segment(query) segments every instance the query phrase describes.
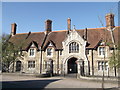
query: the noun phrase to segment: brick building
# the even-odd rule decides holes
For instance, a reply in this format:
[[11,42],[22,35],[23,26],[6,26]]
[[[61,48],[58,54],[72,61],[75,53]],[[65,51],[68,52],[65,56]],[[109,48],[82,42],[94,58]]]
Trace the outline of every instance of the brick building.
[[109,75],[113,76],[114,72],[113,68],[110,68],[109,63],[109,58],[112,54],[113,52],[114,46],[116,46],[118,42],[118,29],[120,29],[120,27],[114,25],[114,14],[109,13],[105,16],[106,22],[106,27],[96,28],[88,28],[76,30],[75,28],[71,30],[71,20],[69,17],[67,20],[67,30],[53,31],[52,28],[52,21],[50,20],[46,20],[45,25],[45,31],[41,32],[18,33],[16,33],[16,29],[17,25],[16,24],[12,24],[11,35],[10,41],[16,45],[21,45],[22,47],[22,53],[23,55],[17,59],[14,68],[15,66],[15,72],[34,73],[45,73],[46,71],[50,71],[54,74],[67,74],[76,73],[79,75],[102,75],[103,70],[104,68],[105,74],[106,75],[110,74]]

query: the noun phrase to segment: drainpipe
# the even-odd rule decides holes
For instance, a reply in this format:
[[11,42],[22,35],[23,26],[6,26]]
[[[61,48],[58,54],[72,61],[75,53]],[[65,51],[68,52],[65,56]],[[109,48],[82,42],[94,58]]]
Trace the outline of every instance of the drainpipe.
[[45,34],[45,36],[42,43],[40,51],[41,51],[41,55],[40,62],[40,75],[42,72],[42,49],[46,39],[47,39],[48,34]]
[[59,76],[59,51],[58,49],[58,53],[57,57],[58,55],[57,60],[57,73]]
[[42,51],[41,49],[41,53],[40,64],[40,74],[42,74]]
[[92,53],[91,57],[92,55],[92,76],[94,76],[94,65],[93,54],[93,48],[92,51],[91,55]]

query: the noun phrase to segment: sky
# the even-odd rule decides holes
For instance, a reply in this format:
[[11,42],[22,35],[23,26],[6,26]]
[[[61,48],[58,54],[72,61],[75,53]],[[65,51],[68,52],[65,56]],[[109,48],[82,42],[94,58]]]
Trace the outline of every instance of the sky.
[[11,30],[11,25],[12,23],[16,23],[17,25],[17,33],[28,33],[29,31],[34,32],[41,32],[45,31],[45,20],[49,19],[52,20],[52,31],[65,30],[67,29],[67,18],[71,18],[71,27],[72,29],[74,24],[76,29],[93,28],[98,28],[102,27],[100,21],[102,22],[104,26],[106,26],[105,17],[106,14],[111,12],[115,14],[115,25],[118,26],[118,3],[116,2],[2,2],[2,33],[5,33],[10,34]]

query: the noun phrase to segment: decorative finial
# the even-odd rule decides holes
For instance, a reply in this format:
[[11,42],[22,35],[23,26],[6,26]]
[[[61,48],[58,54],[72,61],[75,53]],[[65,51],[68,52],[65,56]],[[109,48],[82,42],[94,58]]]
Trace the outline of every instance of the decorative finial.
[[73,30],[76,30],[75,25],[73,25]]

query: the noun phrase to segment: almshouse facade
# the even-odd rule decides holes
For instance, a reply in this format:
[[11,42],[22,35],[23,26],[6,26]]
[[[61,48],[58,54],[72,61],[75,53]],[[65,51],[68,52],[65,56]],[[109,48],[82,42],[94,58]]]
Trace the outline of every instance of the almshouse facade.
[[11,35],[10,42],[14,43],[16,45],[21,45],[22,47],[22,56],[17,59],[15,63],[15,72],[34,73],[36,74],[39,73],[41,74],[46,72],[49,71],[54,74],[65,74],[76,73],[79,75],[102,75],[103,70],[104,68],[104,71],[105,75],[114,76],[114,72],[113,68],[110,68],[109,63],[109,59],[112,54],[115,47],[118,43],[118,29],[120,29],[120,27],[114,25],[114,14],[110,13],[105,16],[106,22],[106,27],[96,28],[88,28],[76,30],[75,28],[71,30],[71,20],[69,17],[67,20],[67,30],[53,31],[52,30],[52,21],[50,20],[46,20],[45,25],[45,31],[43,32],[38,32],[20,33],[16,34],[16,23],[12,24]]

